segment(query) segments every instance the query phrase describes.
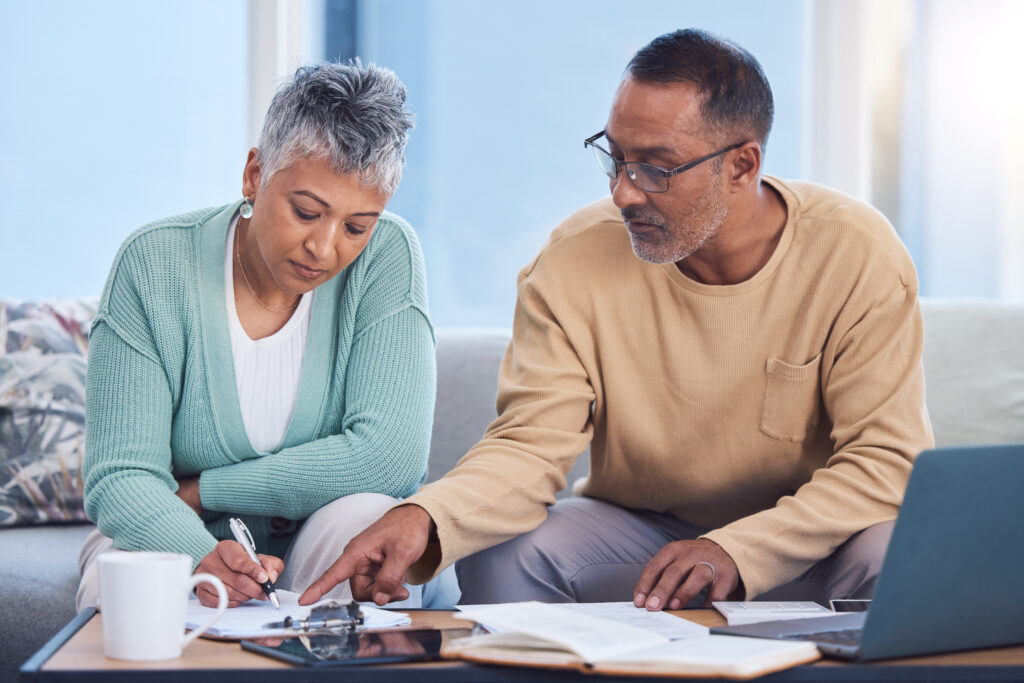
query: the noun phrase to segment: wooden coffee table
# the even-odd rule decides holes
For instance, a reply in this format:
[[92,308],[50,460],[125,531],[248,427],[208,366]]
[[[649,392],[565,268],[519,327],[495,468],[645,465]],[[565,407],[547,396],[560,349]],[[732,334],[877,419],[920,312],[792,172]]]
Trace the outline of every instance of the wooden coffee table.
[[[189,683],[258,683],[284,681],[364,681],[368,683],[489,682],[588,681],[592,683],[666,680],[660,679],[598,676],[576,672],[477,665],[450,661],[393,665],[347,666],[343,668],[297,667],[241,649],[237,642],[199,639],[186,648],[181,658],[157,662],[132,662],[108,659],[103,654],[101,617],[92,607],[84,610],[21,668],[21,682],[53,683],[76,681],[185,681]],[[1024,681],[1024,646],[1011,647],[856,664],[825,660],[780,672],[764,679],[772,681],[957,681],[974,680],[997,681]],[[415,626],[438,628],[465,628],[472,625],[448,611],[408,610]],[[686,610],[672,614],[709,626],[725,623],[715,610]]]

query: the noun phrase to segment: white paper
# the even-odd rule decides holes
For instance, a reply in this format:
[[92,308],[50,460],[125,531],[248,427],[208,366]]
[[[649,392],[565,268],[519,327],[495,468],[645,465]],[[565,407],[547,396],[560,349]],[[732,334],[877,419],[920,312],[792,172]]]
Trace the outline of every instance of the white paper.
[[814,602],[784,601],[754,601],[750,602],[728,601],[712,602],[715,608],[725,617],[729,625],[740,625],[770,621],[793,619],[809,618],[835,615],[832,611]]
[[[297,620],[306,618],[314,607],[328,603],[332,599],[323,599],[311,605],[298,606],[299,593],[278,589],[277,594],[281,603],[281,610],[276,609],[269,601],[251,600],[229,609],[224,614],[206,633],[219,638],[246,638],[293,634],[288,629],[264,629],[264,624],[283,621],[288,615]],[[360,608],[364,618],[364,628],[385,628],[403,626],[412,622],[406,613],[383,610],[361,603]],[[202,605],[195,596],[191,594],[186,615],[186,627],[191,630],[211,619],[216,610]]]
[[[637,608],[630,602],[604,602],[602,603],[551,603],[552,606],[581,614],[607,619],[658,634],[670,640],[676,640],[705,637],[709,635],[709,628],[665,612],[651,612],[643,608]],[[465,611],[484,607],[489,608],[499,608],[522,603],[507,603],[491,605],[461,605],[456,608]],[[492,632],[500,632],[498,628],[488,624],[482,624]]]
[[653,612],[635,606],[630,602],[607,602],[603,603],[559,603],[557,607],[577,612],[607,619],[657,633],[671,640],[676,640],[705,637],[709,635],[709,628],[690,621],[661,611]]
[[624,625],[612,620],[566,609],[560,605],[532,602],[477,606],[461,606],[460,611],[467,617],[498,633],[524,633],[556,643],[575,653],[587,661],[597,661],[633,651],[665,644],[671,642],[668,638],[657,633],[630,625]]

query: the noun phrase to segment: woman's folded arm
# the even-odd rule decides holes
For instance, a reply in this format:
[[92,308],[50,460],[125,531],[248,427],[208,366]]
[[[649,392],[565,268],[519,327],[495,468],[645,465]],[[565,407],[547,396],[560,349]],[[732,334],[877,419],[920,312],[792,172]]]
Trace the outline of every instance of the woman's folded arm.
[[435,348],[430,324],[421,309],[410,304],[360,332],[354,341],[348,364],[345,386],[345,411],[342,432],[253,459],[204,471],[200,478],[200,495],[205,509],[303,519],[333,500],[353,493],[370,492],[405,498],[416,490],[425,475],[431,433],[435,392]]

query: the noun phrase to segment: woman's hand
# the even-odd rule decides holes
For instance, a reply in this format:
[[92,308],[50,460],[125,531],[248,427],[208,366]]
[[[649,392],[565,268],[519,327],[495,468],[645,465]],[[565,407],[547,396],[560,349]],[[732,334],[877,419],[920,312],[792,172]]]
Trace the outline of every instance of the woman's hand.
[[[235,607],[250,599],[267,600],[261,585],[269,579],[272,582],[276,581],[284,567],[283,561],[277,557],[266,555],[257,555],[261,564],[254,563],[240,544],[232,540],[224,540],[219,542],[213,551],[204,557],[196,569],[195,573],[207,572],[216,576],[225,584],[229,601],[228,606]],[[197,588],[196,594],[201,604],[214,608],[218,602],[218,595],[211,585],[204,583]]]
[[177,480],[178,488],[176,495],[198,514],[203,512],[200,496],[199,481],[199,477],[191,477]]

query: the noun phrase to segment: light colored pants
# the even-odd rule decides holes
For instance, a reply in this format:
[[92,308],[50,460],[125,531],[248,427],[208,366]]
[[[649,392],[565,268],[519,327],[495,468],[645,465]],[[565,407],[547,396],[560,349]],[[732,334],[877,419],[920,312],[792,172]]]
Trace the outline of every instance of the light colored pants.
[[[671,515],[632,510],[591,498],[574,498],[560,501],[550,508],[548,518],[535,530],[458,561],[457,571],[462,592],[461,604],[484,604],[536,600],[544,602],[591,602],[632,601],[634,588],[646,564],[661,548],[673,541],[694,539],[710,529],[687,523]],[[824,603],[829,599],[871,597],[894,523],[886,522],[860,532],[793,581],[757,597],[766,600],[812,600]],[[703,591],[690,605],[699,606],[705,598]]]
[[[379,518],[400,500],[374,493],[359,493],[338,499],[322,507],[305,521],[283,558],[286,567],[275,583],[275,587],[300,593],[328,569],[351,539]],[[114,548],[111,540],[97,530],[88,536],[81,550],[79,561],[81,580],[76,599],[77,611],[86,606],[98,605],[99,585],[96,558],[103,552],[124,552]],[[391,603],[387,607],[425,608],[452,608],[460,598],[454,568],[450,567],[423,586],[405,584],[411,595],[407,600]],[[351,598],[350,586],[346,580],[324,596],[342,600]]]

